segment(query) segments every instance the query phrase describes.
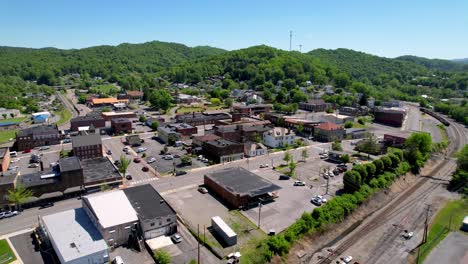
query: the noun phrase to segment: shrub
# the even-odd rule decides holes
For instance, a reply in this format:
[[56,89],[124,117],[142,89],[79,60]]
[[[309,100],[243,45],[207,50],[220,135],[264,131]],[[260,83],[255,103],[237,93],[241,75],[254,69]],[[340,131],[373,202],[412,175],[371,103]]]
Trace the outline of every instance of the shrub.
[[392,166],[394,168],[398,166],[400,162],[400,158],[396,155],[392,153],[390,154],[388,154],[388,156],[391,160]]
[[344,125],[344,128],[352,128],[353,126],[353,122],[349,121],[346,121]]
[[164,250],[160,249],[161,250],[156,250],[153,252],[153,256],[157,264],[170,264],[171,262],[171,258],[169,254]]
[[384,166],[383,167],[384,170],[388,170],[392,168],[392,161],[388,156],[384,156],[381,158],[381,162],[382,161]]
[[286,240],[284,236],[285,235],[280,234],[269,238],[266,243],[267,243],[269,249],[275,254],[282,256],[287,253],[288,253],[290,245]]
[[376,168],[376,170],[375,175],[377,175],[381,174],[384,169],[384,165],[382,161],[383,160],[378,159],[373,161],[372,160],[372,164],[374,164]]

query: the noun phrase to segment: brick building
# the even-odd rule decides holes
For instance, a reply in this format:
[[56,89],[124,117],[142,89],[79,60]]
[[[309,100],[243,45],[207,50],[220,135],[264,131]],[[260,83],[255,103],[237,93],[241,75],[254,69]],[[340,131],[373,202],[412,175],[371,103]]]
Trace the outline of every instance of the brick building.
[[340,126],[333,123],[324,123],[320,124],[315,127],[315,140],[325,142],[329,142],[337,140],[340,141],[344,138],[345,132],[344,128]]
[[240,113],[245,116],[257,115],[261,113],[266,113],[270,112],[271,108],[271,106],[270,105],[262,104],[252,104],[250,105],[238,105],[233,107],[233,111],[236,113]]
[[132,123],[129,119],[125,118],[117,118],[111,120],[111,127],[114,133],[116,134],[125,133],[129,133],[133,130]]
[[254,141],[261,140],[265,132],[269,131],[272,127],[270,123],[265,123],[265,120],[257,124],[256,122],[250,123],[238,124],[230,125],[214,126],[214,134],[224,139],[243,143],[249,141]]
[[93,158],[102,157],[103,155],[103,149],[102,140],[99,134],[90,134],[86,135],[79,135],[72,138],[72,147],[74,155],[81,160]]
[[53,145],[59,144],[62,137],[56,125],[42,125],[40,126],[32,127],[24,129],[17,132],[16,137],[17,150],[20,151],[31,149],[37,147]]
[[136,118],[136,114],[133,112],[104,112],[100,114],[102,115],[102,117],[107,121],[115,119],[127,118]]
[[378,109],[374,111],[374,121],[383,124],[396,127],[401,127],[403,123],[405,116],[405,111],[401,109],[387,108],[381,108],[383,109]]
[[5,147],[1,148],[0,149],[0,172],[3,172],[7,171],[10,164],[10,153],[9,148]]
[[80,116],[74,118],[70,120],[71,126],[71,131],[78,131],[79,126],[80,127],[88,127],[92,125],[96,128],[104,128],[105,126],[105,121],[103,117],[99,115],[93,114],[92,115]]
[[332,104],[330,103],[326,103],[324,100],[320,99],[313,99],[306,102],[300,102],[299,105],[299,109],[314,112],[323,112],[327,110],[325,109],[332,108]]
[[218,120],[229,119],[231,118],[231,116],[225,113],[196,113],[194,112],[192,113],[176,115],[176,122],[179,123],[185,123],[194,126],[213,124]]
[[202,148],[202,153],[211,159],[221,163],[226,162],[242,159],[244,155],[244,144],[222,139],[204,142],[203,141]]

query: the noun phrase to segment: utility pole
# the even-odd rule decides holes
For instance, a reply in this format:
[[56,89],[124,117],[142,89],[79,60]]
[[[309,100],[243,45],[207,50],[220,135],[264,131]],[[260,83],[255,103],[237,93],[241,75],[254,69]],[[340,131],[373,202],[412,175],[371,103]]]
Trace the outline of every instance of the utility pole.
[[418,253],[416,261],[416,264],[419,264],[420,257],[420,253],[422,245],[426,243],[427,241],[427,237],[428,225],[430,209],[430,204],[428,204],[426,208],[426,214],[424,230],[422,241],[419,247],[418,248]]
[[329,178],[330,178],[327,174],[327,179],[326,190],[326,194],[328,194],[329,190]]
[[292,42],[293,32],[294,31],[290,30],[290,40],[289,51],[292,51]]
[[262,203],[260,201],[258,205],[259,206],[259,210],[258,221],[258,229],[260,229],[261,214]]
[[299,46],[299,50],[301,54],[302,52],[302,44],[297,45]]
[[[198,262],[196,263],[200,263],[200,239],[197,239],[198,243],[198,251],[197,256],[198,254]],[[199,223],[197,226],[197,234],[198,238],[200,238],[199,227]]]

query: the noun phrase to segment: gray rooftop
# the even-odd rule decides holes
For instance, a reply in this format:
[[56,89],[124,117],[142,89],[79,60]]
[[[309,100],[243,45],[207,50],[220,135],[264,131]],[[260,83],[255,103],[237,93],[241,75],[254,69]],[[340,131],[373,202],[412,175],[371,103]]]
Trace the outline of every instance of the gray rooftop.
[[282,188],[265,179],[243,168],[239,167],[234,167],[217,171],[210,174],[204,175],[212,180],[225,189],[232,193],[238,194],[242,196],[247,195],[251,197],[254,197],[262,195],[281,189]]
[[69,210],[45,216],[42,217],[42,222],[46,228],[50,236],[55,243],[56,247],[57,255],[61,257],[64,261],[69,262],[86,256],[104,251],[107,251],[108,247],[102,236],[90,220],[83,208],[76,208],[78,209]]
[[75,147],[82,147],[89,146],[102,145],[102,140],[100,135],[99,134],[95,134],[91,133],[93,134],[83,135],[79,135],[72,138],[72,146]]
[[81,161],[81,164],[83,168],[83,172],[84,180],[85,185],[91,185],[99,183],[106,181],[115,181],[122,180],[122,176],[118,173],[116,169],[109,159],[102,157],[98,157],[100,158],[89,159]]
[[[59,172],[50,168],[49,168],[44,171],[31,173],[27,174],[24,174],[20,175],[17,179],[18,183],[26,187],[32,187],[51,184],[55,183],[59,181]],[[51,177],[41,178],[45,175],[51,175]]]
[[58,134],[60,133],[58,130],[56,125],[39,125],[41,126],[37,126],[23,129],[19,131],[18,130],[17,136],[37,135],[52,134]]
[[233,141],[222,139],[216,139],[218,140],[214,140],[205,142],[205,144],[214,145],[212,146],[221,147],[225,147],[233,145],[237,145],[241,144]]
[[123,190],[127,197],[130,202],[137,213],[140,219],[152,219],[160,217],[165,217],[169,215],[174,215],[176,214],[174,210],[167,203],[155,189],[150,184],[146,184],[130,188],[127,188]]
[[81,166],[79,158],[75,156],[71,156],[73,157],[60,158],[59,161],[59,167],[61,172],[73,171],[81,169]]
[[71,118],[71,122],[78,121],[89,121],[100,120],[104,120],[104,119],[101,115],[95,114],[89,114],[85,116],[79,116],[72,119]]

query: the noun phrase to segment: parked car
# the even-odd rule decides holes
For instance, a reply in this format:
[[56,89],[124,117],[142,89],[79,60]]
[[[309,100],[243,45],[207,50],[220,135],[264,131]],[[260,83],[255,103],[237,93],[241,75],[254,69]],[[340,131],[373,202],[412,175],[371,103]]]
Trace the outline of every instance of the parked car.
[[38,149],[40,150],[47,150],[51,148],[48,146],[43,146]]
[[28,165],[28,168],[38,168],[39,166],[39,164],[37,163],[32,163]]
[[351,256],[348,256],[340,258],[346,263],[350,263],[352,261],[353,257]]
[[294,184],[292,185],[297,186],[305,186],[306,185],[304,181],[296,181],[298,180],[294,181]]
[[11,166],[7,169],[10,170],[15,170],[19,169],[19,166]]
[[163,156],[163,159],[166,160],[173,160],[174,158],[174,156],[170,155],[167,155]]
[[124,264],[124,263],[123,259],[119,256],[116,256],[113,261],[114,264]]
[[313,197],[311,200],[311,201],[314,205],[321,206],[322,202],[320,198],[316,197]]
[[21,159],[18,158],[14,158],[16,159],[13,159],[9,162],[11,163],[15,163],[19,161]]
[[107,150],[106,154],[108,155],[112,155],[112,151],[110,150],[111,149]]
[[136,149],[138,150],[135,152],[140,153],[144,152],[148,149],[144,147],[140,147]]
[[408,232],[406,229],[405,232],[403,235],[404,238],[408,240],[412,238],[414,234],[413,232]]
[[155,162],[156,160],[157,159],[153,157],[149,157],[151,158],[148,158],[147,163],[150,163],[148,164]]
[[121,160],[115,160],[114,163],[114,165],[119,166],[121,162],[119,161]]
[[317,195],[314,197],[318,197],[316,198],[320,199],[321,203],[326,203],[327,201],[328,200],[321,195]]
[[339,168],[335,168],[332,172],[333,172],[333,174],[337,176],[338,174],[339,176],[340,172]]
[[71,143],[71,139],[67,138],[63,140],[62,143]]
[[148,172],[149,170],[150,169],[146,166],[142,167],[142,169],[143,172]]
[[131,175],[127,173],[125,176],[126,179],[128,180],[132,180],[132,176]]
[[322,153],[320,154],[319,155],[320,159],[327,159],[328,158],[328,154],[326,153]]
[[178,154],[174,154],[173,157],[175,158],[179,158],[182,157]]
[[269,164],[265,163],[267,164],[262,164],[261,163],[260,168],[268,168],[269,166]]
[[203,194],[209,193],[208,192],[207,188],[200,186],[198,189],[199,192]]
[[187,172],[185,171],[176,171],[175,176],[179,176],[187,174]]
[[42,203],[39,208],[39,209],[43,209],[54,206],[54,203],[52,202],[44,202],[46,203]]
[[141,159],[137,157],[138,158],[134,158],[133,161],[136,163],[140,163],[141,161]]
[[33,151],[31,149],[27,149],[22,152],[24,153],[30,153]]
[[171,236],[171,240],[175,243],[179,243],[182,242],[182,237],[177,233]]
[[5,212],[4,213],[4,218],[7,218],[12,217],[20,214],[19,213],[18,211],[7,211]]

